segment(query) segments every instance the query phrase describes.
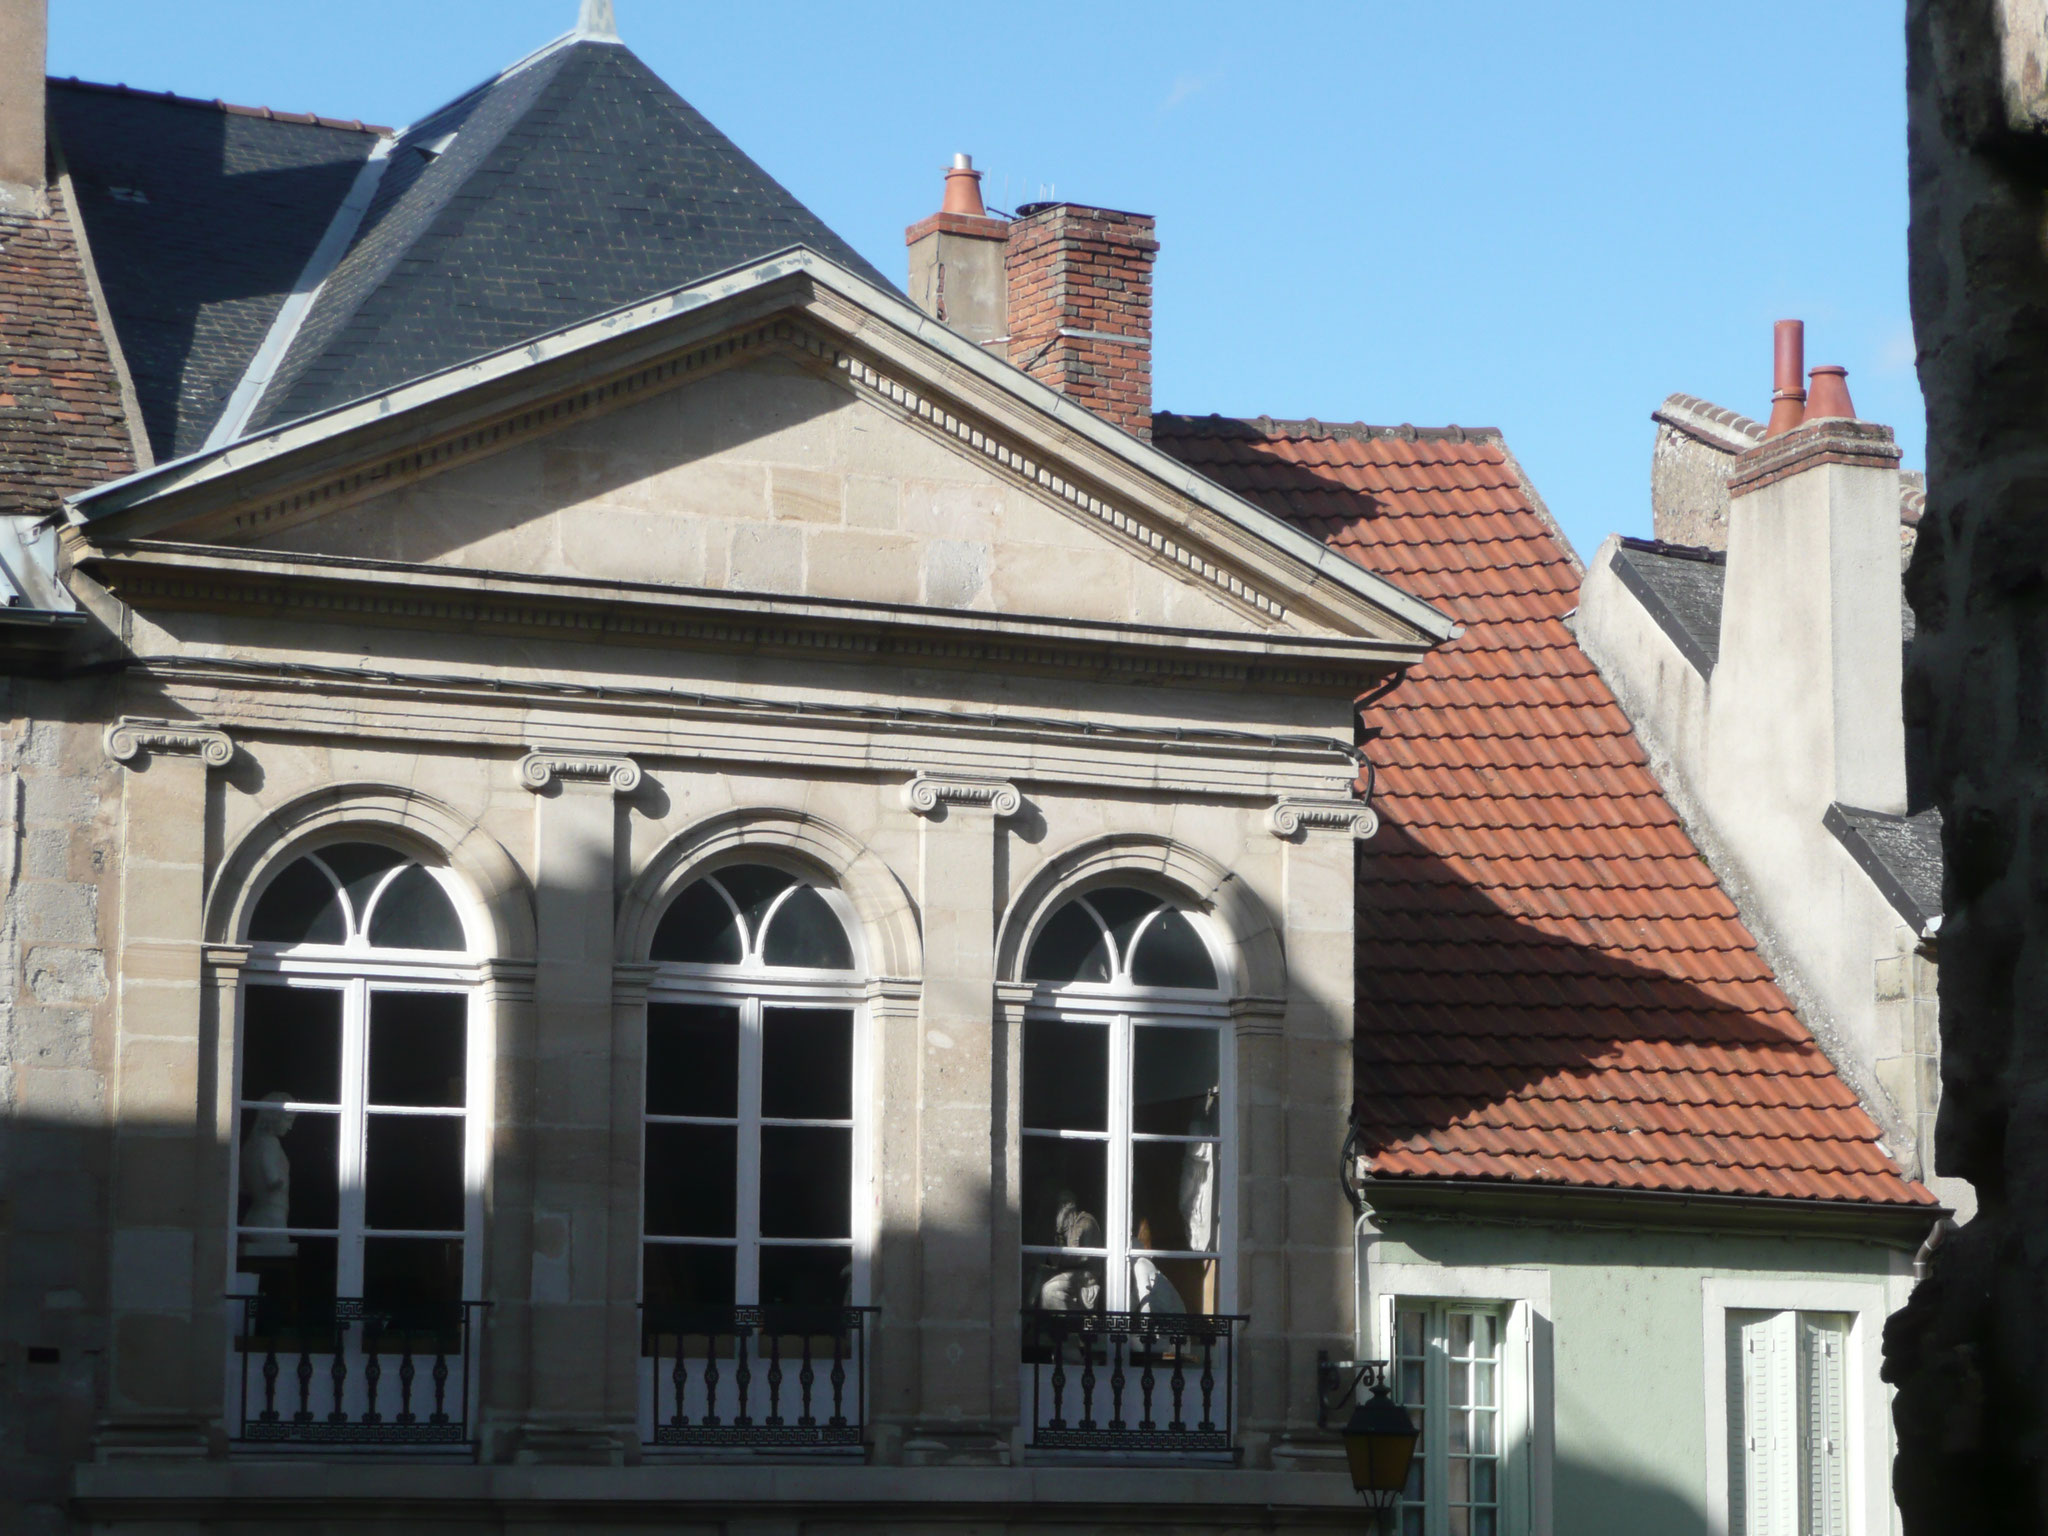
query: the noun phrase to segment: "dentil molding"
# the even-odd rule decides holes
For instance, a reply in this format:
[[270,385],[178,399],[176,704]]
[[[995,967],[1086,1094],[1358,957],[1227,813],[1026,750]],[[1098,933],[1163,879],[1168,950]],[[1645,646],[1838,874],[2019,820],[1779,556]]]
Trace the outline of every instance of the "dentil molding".
[[1268,827],[1276,837],[1287,838],[1310,831],[1331,831],[1344,833],[1358,840],[1370,839],[1377,831],[1380,824],[1377,815],[1365,801],[1347,797],[1283,796],[1268,810]]
[[987,808],[1000,818],[1015,815],[1021,807],[1021,796],[1014,784],[996,777],[963,775],[937,776],[921,772],[904,786],[903,796],[906,807],[920,815],[931,816],[939,814],[942,807],[956,805],[972,808]]
[[142,753],[199,757],[208,767],[222,767],[230,762],[235,752],[231,737],[222,729],[199,722],[173,722],[156,719],[124,716],[108,726],[103,734],[103,749],[109,761],[130,766]]
[[517,772],[520,783],[531,792],[539,793],[556,781],[607,781],[615,794],[630,794],[638,788],[642,780],[641,768],[632,758],[621,756],[577,754],[536,750],[529,752],[518,761]]

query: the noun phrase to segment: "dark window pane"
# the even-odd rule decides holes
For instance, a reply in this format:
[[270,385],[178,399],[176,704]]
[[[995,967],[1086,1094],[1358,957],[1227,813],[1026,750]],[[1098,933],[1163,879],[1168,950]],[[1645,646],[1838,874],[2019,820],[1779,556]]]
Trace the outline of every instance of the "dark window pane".
[[[850,1303],[851,1249],[846,1247],[786,1247],[764,1246],[760,1254],[760,1303],[765,1306],[842,1307]],[[817,1372],[822,1381],[827,1371]]]
[[[279,1197],[283,1197],[287,1226],[330,1230],[338,1225],[338,1115],[324,1112],[244,1109],[241,1114],[239,1221],[247,1225],[275,1226]],[[283,1188],[278,1188],[278,1155],[281,1151]]]
[[1146,892],[1130,888],[1108,887],[1088,892],[1086,898],[1112,933],[1116,952],[1128,970],[1129,950],[1132,936],[1143,919],[1162,903],[1158,898]]
[[371,897],[386,874],[405,860],[404,855],[388,847],[367,843],[343,843],[317,849],[317,856],[337,878],[344,888],[359,928],[368,909]]
[[734,1127],[654,1124],[646,1126],[645,1175],[645,1231],[650,1235],[729,1237],[735,1234],[737,1172],[736,1151],[737,1131]]
[[770,1118],[815,1119],[848,1119],[852,1112],[852,1013],[847,1010],[821,1010],[768,1007],[763,1009],[762,1114]]
[[271,881],[257,903],[248,928],[250,942],[342,944],[346,937],[340,901],[334,885],[327,873],[308,859],[296,860]]
[[1177,1135],[1214,1135],[1217,1131],[1218,1067],[1219,1035],[1214,1029],[1140,1026],[1133,1030],[1133,1127],[1139,1133]]
[[1094,1248],[1105,1246],[1102,1216],[1106,1209],[1106,1141],[1061,1139],[1027,1136],[1022,1139],[1022,1238],[1028,1245]]
[[802,887],[794,891],[774,910],[763,949],[763,959],[767,965],[850,971],[854,963],[850,943],[842,925],[824,898],[812,888]]
[[1136,985],[1212,989],[1218,985],[1214,965],[1205,945],[1186,916],[1169,907],[1161,911],[1139,939],[1131,971],[1132,980]]
[[1034,941],[1026,965],[1026,980],[1053,982],[1107,982],[1110,978],[1109,954],[1101,927],[1090,913],[1076,903],[1069,903],[1054,914]]
[[252,984],[244,992],[240,1097],[260,1100],[277,1091],[302,1102],[339,1104],[340,1095],[342,994],[339,990]]
[[[290,1253],[249,1252],[266,1244],[263,1238],[244,1238],[237,1264],[239,1274],[256,1277],[259,1300],[255,1323],[258,1334],[270,1334],[299,1322],[331,1319],[336,1290],[338,1239],[328,1237],[301,1237],[292,1239]],[[243,1303],[236,1302],[229,1312],[230,1327],[239,1331],[244,1324]]]
[[1037,1255],[1027,1257],[1024,1264],[1024,1306],[1054,1311],[1087,1311],[1099,1309],[1104,1303],[1104,1260]]
[[763,916],[775,898],[796,881],[794,877],[780,870],[764,866],[740,865],[718,871],[715,877],[724,887],[741,911],[751,943],[758,949]]
[[735,1249],[728,1247],[649,1243],[643,1246],[643,1301],[650,1315],[667,1308],[726,1307],[734,1304]]
[[464,1225],[464,1119],[452,1116],[404,1116],[373,1114],[368,1117],[365,1156],[365,1220],[369,1227],[390,1230],[460,1231]]
[[647,1111],[653,1114],[731,1117],[737,1116],[739,1019],[737,1008],[690,1004],[651,1004],[648,1009]]
[[847,1238],[851,1231],[851,1131],[843,1129],[799,1127],[763,1127],[761,1131],[761,1235],[776,1237]]
[[1132,1146],[1131,1246],[1144,1249],[1215,1251],[1214,1176],[1214,1143],[1138,1142]]
[[462,1242],[456,1239],[369,1238],[365,1240],[363,1298],[367,1307],[388,1314],[394,1327],[411,1330],[452,1328],[458,1320],[463,1287]]
[[658,925],[649,951],[653,961],[707,964],[738,964],[742,958],[741,937],[731,905],[709,881],[699,880],[683,891],[668,908]]
[[398,992],[373,989],[370,995],[368,1100],[372,1105],[462,1107],[466,1102],[466,998],[460,994]]
[[377,897],[370,916],[369,941],[374,947],[458,952],[466,947],[461,922],[446,892],[427,871],[416,865],[403,869]]
[[1107,1126],[1108,1081],[1108,1027],[1103,1024],[1086,1024],[1058,1020],[1028,1019],[1024,1028],[1022,1125],[1031,1129],[1105,1130]]

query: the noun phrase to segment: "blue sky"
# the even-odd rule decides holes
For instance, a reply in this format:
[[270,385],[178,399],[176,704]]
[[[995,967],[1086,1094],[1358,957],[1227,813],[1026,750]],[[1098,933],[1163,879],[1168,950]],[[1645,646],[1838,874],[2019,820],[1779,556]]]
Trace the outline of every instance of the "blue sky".
[[[1899,0],[1727,0],[1713,8],[1598,0],[1416,0],[1262,6],[1194,1],[951,7],[615,0],[622,35],[649,64],[886,273],[903,271],[902,228],[938,206],[942,169],[955,149],[974,153],[994,204],[1052,196],[1157,215],[1156,403],[1164,410],[1499,426],[1583,555],[1610,530],[1648,533],[1649,410],[1680,389],[1760,417],[1768,410],[1771,321],[1805,318],[1809,363],[1845,363],[1860,415],[1895,427],[1911,467],[1924,461],[1906,287],[1903,32]],[[488,75],[573,22],[574,0],[52,0],[51,73],[399,125]]]

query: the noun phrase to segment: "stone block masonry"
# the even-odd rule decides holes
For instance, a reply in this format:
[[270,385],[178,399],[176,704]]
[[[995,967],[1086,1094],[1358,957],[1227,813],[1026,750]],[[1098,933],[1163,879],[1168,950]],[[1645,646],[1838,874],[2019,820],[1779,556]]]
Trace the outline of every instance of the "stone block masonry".
[[1010,228],[1006,256],[1010,360],[1039,381],[1071,397],[1136,436],[1150,440],[1152,404],[1152,268],[1158,248],[1151,216],[1064,204],[1026,204]]

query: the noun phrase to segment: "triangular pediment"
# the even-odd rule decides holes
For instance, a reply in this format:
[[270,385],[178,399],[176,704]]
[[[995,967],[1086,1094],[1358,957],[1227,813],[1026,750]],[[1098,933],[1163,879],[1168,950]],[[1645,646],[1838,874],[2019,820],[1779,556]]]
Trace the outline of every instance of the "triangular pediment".
[[1094,417],[831,263],[803,252],[486,360],[80,497],[75,512],[90,540],[160,538],[295,555],[773,597],[1196,631],[1354,638],[1387,662],[1415,655],[1452,631],[1436,611]]

